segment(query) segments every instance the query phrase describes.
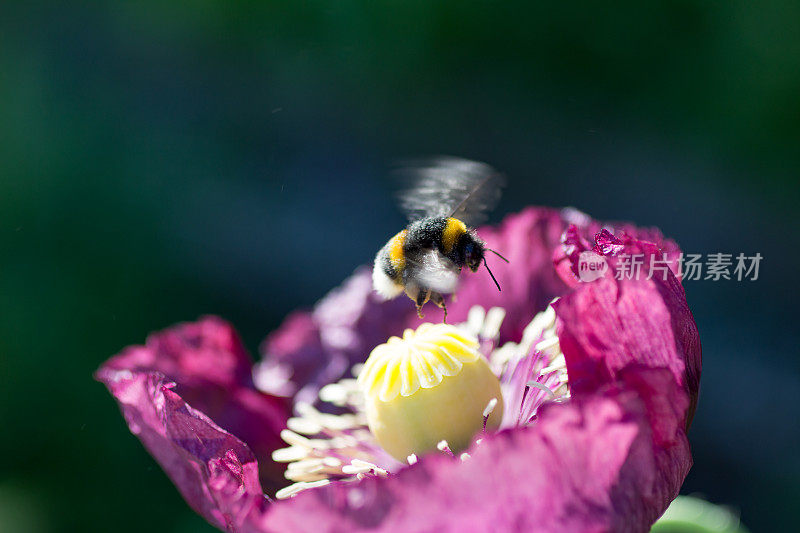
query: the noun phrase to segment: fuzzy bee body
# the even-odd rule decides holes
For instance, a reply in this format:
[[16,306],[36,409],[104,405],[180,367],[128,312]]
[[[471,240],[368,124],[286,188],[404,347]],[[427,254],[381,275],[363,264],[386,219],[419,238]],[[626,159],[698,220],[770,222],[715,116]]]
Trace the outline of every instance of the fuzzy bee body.
[[389,300],[404,292],[415,304],[420,317],[422,306],[429,300],[446,311],[444,295],[455,291],[459,274],[465,266],[474,272],[485,262],[485,244],[465,220],[479,220],[484,211],[494,203],[499,195],[500,176],[485,164],[454,158],[440,158],[425,166],[415,168],[411,171],[417,182],[413,187],[401,195],[401,204],[409,213],[411,220],[408,226],[390,239],[376,255],[373,271],[373,286],[377,293]]

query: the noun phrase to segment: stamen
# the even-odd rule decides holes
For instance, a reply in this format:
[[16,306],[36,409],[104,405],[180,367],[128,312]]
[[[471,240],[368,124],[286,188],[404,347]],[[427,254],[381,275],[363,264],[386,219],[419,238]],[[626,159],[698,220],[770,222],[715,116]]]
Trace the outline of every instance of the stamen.
[[322,426],[311,420],[300,418],[290,418],[287,422],[287,428],[297,433],[302,433],[311,435],[319,433],[322,429]]
[[445,440],[441,440],[437,445],[437,449],[454,457],[455,456],[451,449],[450,448],[448,442]]
[[489,339],[496,338],[499,334],[500,327],[506,315],[505,309],[498,307],[492,307],[486,314],[482,329],[480,331],[480,336]]
[[344,379],[338,382],[326,385],[320,389],[318,396],[321,401],[335,405],[339,407],[343,407],[352,402],[358,394],[355,379]]
[[281,439],[291,445],[296,446],[307,448],[312,448],[313,444],[311,440],[304,437],[290,430],[286,429],[281,431],[280,435]]
[[298,482],[310,482],[322,480],[329,477],[325,475],[320,473],[307,472],[300,470],[287,470],[285,477],[291,481]]
[[487,405],[483,412],[483,416],[484,418],[488,418],[489,416],[493,411],[498,403],[498,399],[496,398],[492,398],[487,404]]
[[348,465],[342,466],[342,472],[346,474],[351,474],[351,475],[367,473],[372,471],[372,468],[368,466],[359,466],[352,464]]
[[488,403],[486,407],[483,412],[483,430],[485,433],[489,417],[494,410],[498,403],[498,398],[492,398]]
[[548,396],[550,400],[554,400],[556,397],[555,393],[551,389],[545,385],[532,380],[525,385],[531,387],[535,387],[545,392]]
[[[354,379],[344,379],[337,383],[327,386],[325,396],[343,404],[350,412],[338,416],[321,412],[308,403],[298,403],[295,407],[296,417],[291,418],[287,424],[290,428],[282,432],[280,437],[291,446],[272,452],[273,459],[280,462],[288,462],[285,478],[301,483],[312,483],[323,480],[353,480],[366,476],[388,475],[389,469],[397,469],[397,464],[380,449],[366,426],[365,418],[361,408],[363,401]],[[284,494],[293,494],[298,490],[304,490],[315,485],[295,484],[293,489]],[[305,433],[316,438],[307,438],[299,433]]]
[[512,427],[529,424],[535,417],[539,407],[545,402],[569,398],[568,379],[565,361],[561,352],[560,344],[556,331],[556,315],[551,305],[546,310],[536,315],[524,330],[522,338],[519,344],[509,342],[494,350],[492,358],[493,369],[501,375],[501,384],[505,401],[510,408],[506,410],[502,427]]
[[372,463],[358,459],[353,459],[349,465],[342,467],[342,471],[347,474],[359,474],[372,473],[384,477],[388,475],[388,471]]
[[[549,335],[556,336],[554,331],[556,315],[550,304],[545,311],[536,315],[524,330],[522,339],[520,343],[520,350],[524,353],[529,353],[537,339],[542,339]],[[557,298],[551,302],[551,304],[557,300]]]
[[552,361],[550,365],[540,370],[540,375],[545,375],[549,373],[565,370],[565,361],[562,355]]
[[278,449],[272,452],[272,460],[278,462],[287,462],[298,461],[307,455],[307,448],[296,446],[292,446],[287,448]]
[[537,351],[542,352],[551,357],[551,358],[560,355],[560,345],[558,337],[550,337],[536,344],[535,349]]
[[461,325],[467,332],[473,336],[478,336],[482,329],[485,321],[486,313],[482,306],[472,306],[468,312],[467,322]]
[[313,488],[324,486],[329,484],[331,480],[326,479],[312,482],[302,482],[291,485],[277,491],[275,495],[276,499],[286,499],[294,496],[301,491]]

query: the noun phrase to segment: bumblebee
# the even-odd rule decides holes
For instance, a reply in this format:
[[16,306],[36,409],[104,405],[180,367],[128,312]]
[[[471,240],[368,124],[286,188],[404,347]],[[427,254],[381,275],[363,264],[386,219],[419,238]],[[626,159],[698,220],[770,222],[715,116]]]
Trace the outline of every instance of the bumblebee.
[[473,228],[485,220],[487,212],[495,206],[500,197],[501,188],[505,183],[503,176],[484,163],[451,157],[441,157],[409,164],[399,172],[401,178],[412,185],[399,193],[399,204],[409,217],[409,225],[390,239],[376,255],[373,270],[373,289],[385,299],[392,299],[404,292],[415,303],[419,317],[423,319],[422,308],[429,300],[442,309],[446,321],[447,311],[444,295],[455,292],[459,275],[464,267],[475,273],[483,263],[499,291],[500,287],[486,262],[486,252],[491,251],[507,262],[499,253],[488,248]]

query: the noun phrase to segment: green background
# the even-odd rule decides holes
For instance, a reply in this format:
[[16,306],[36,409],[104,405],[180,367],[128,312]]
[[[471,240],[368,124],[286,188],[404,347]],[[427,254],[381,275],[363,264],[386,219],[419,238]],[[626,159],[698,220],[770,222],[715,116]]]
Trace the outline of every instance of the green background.
[[800,368],[797,357],[798,173],[800,166],[800,3],[783,1],[573,3],[569,2],[295,1],[291,2],[143,2],[131,3],[3,2],[0,6],[0,393],[0,529],[11,531],[199,531],[210,528],[188,508],[162,472],[127,429],[111,397],[90,376],[103,360],[155,330],[211,312],[234,322],[252,351],[291,309],[309,306],[373,254],[404,222],[393,205],[386,169],[398,157],[445,153],[488,161],[509,175],[509,189],[493,219],[531,204],[573,205],[597,217],[659,226],[688,252],[762,253],[761,277],[755,282],[686,282],[705,349],[700,405],[690,435],[696,462],[683,490],[735,508],[754,532],[785,529],[800,494],[799,426]]

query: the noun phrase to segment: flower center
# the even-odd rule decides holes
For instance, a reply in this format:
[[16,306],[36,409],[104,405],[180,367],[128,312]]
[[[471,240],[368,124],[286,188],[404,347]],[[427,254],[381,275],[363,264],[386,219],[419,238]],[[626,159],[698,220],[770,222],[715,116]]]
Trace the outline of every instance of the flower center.
[[368,425],[379,444],[394,458],[403,461],[412,454],[418,455],[435,450],[441,441],[446,441],[451,451],[455,454],[468,448],[474,435],[482,429],[496,429],[502,420],[503,404],[499,381],[480,352],[478,340],[452,325],[425,323],[416,330],[405,330],[403,338],[393,337],[372,351],[358,379],[358,384],[364,395]]
[[[525,329],[519,342],[498,343],[499,331],[506,311],[496,307],[487,311],[476,305],[470,310],[467,321],[455,327],[429,324],[405,332],[402,339],[394,337],[374,351],[369,363],[352,367],[352,375],[361,379],[344,378],[319,390],[318,403],[343,413],[335,415],[320,411],[309,403],[297,402],[294,407],[296,417],[291,417],[281,437],[289,446],[273,452],[273,460],[287,463],[286,478],[295,483],[278,491],[275,496],[280,500],[335,481],[352,482],[368,476],[387,476],[419,461],[416,453],[405,453],[422,440],[421,450],[450,455],[468,445],[476,432],[485,429],[501,428],[513,428],[534,423],[540,405],[549,402],[563,402],[569,399],[568,378],[556,331],[556,316],[551,307],[535,316]],[[382,431],[369,430],[369,409],[375,409],[377,421],[385,426],[385,438],[378,439]],[[400,405],[411,397],[411,409],[381,409],[385,403]],[[417,434],[409,440],[400,427],[409,427]],[[422,416],[438,417],[439,422],[419,422]],[[487,359],[494,380],[483,371]],[[471,459],[467,452],[456,456],[463,461]],[[493,383],[499,379],[500,394]],[[392,456],[386,451],[396,446]],[[407,447],[400,450],[398,442]]]

